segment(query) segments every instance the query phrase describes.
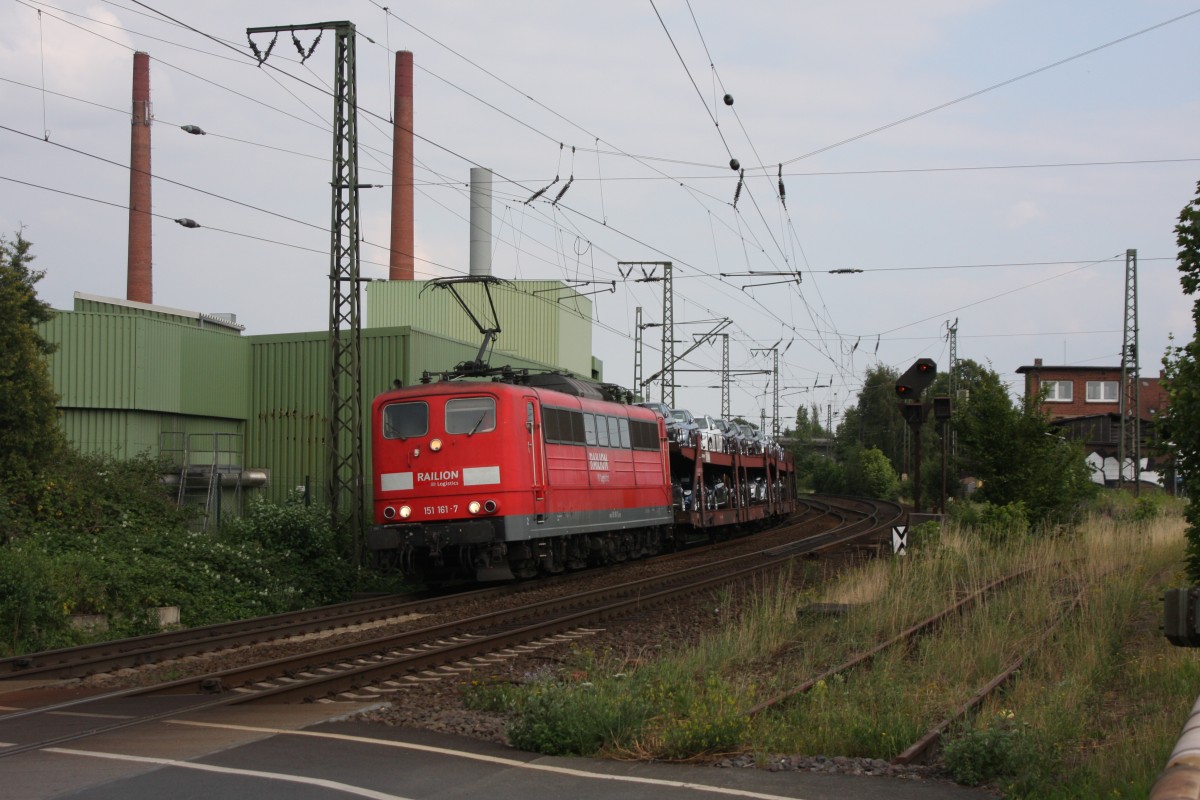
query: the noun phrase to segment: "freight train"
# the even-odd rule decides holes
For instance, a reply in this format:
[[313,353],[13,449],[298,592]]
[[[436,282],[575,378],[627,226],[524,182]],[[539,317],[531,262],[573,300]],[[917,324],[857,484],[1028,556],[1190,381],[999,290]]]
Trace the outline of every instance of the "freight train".
[[737,446],[675,426],[662,409],[633,404],[631,394],[614,386],[591,384],[560,373],[534,374],[507,370],[490,381],[446,380],[390,390],[374,398],[371,417],[374,524],[366,536],[367,549],[395,562],[407,573],[426,580],[468,579],[490,581],[532,577],[652,555],[700,538],[717,538],[766,524],[795,510],[794,463],[774,445]]

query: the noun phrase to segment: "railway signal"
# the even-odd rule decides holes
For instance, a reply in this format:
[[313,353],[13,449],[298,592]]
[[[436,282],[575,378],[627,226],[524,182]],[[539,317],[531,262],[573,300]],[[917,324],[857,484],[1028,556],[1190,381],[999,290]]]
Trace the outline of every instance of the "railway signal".
[[895,386],[897,394],[902,400],[918,400],[923,390],[931,384],[936,376],[936,364],[931,358],[920,358],[897,380]]
[[895,387],[897,394],[901,400],[900,410],[914,434],[914,466],[913,473],[914,505],[916,512],[920,514],[922,505],[920,475],[921,469],[921,427],[929,410],[919,402],[922,392],[932,383],[936,376],[936,363],[930,358],[920,358],[896,381]]

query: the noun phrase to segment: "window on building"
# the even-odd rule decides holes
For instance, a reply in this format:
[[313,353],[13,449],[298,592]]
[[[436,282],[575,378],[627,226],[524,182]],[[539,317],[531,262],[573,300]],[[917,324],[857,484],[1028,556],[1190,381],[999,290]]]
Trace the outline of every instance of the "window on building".
[[1087,393],[1086,398],[1088,402],[1100,402],[1113,403],[1118,402],[1119,396],[1119,383],[1116,381],[1088,381],[1086,388]]
[[1045,390],[1045,398],[1047,402],[1069,402],[1073,400],[1073,385],[1071,381],[1043,381],[1040,386]]

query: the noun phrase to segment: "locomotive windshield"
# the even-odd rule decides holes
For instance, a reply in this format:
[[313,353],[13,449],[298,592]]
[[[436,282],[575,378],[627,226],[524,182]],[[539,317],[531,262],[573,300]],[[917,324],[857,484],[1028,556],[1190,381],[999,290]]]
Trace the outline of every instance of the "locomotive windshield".
[[477,397],[447,400],[445,408],[445,429],[447,434],[465,434],[469,436],[475,433],[492,431],[495,427],[495,399],[490,397]]
[[428,431],[428,405],[424,402],[391,403],[383,408],[383,430],[385,438],[394,439],[406,439],[410,437],[425,435]]

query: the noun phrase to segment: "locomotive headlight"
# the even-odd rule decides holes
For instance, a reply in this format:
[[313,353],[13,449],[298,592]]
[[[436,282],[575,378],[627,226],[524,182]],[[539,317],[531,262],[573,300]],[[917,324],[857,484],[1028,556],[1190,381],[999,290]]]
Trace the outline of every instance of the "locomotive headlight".
[[497,510],[498,506],[497,501],[490,499],[485,502],[483,508],[488,514],[493,513]]
[[472,500],[468,505],[468,510],[473,516],[479,513],[482,507],[480,502],[476,500]]
[[412,513],[412,508],[406,505],[404,505],[399,508],[399,515],[402,519],[406,519],[410,517]]
[[430,441],[429,446],[430,451],[437,452],[441,450],[443,444],[441,440],[436,438]]
[[386,519],[393,519],[396,515],[396,511],[394,507],[390,506],[386,506],[383,511],[383,514]]

